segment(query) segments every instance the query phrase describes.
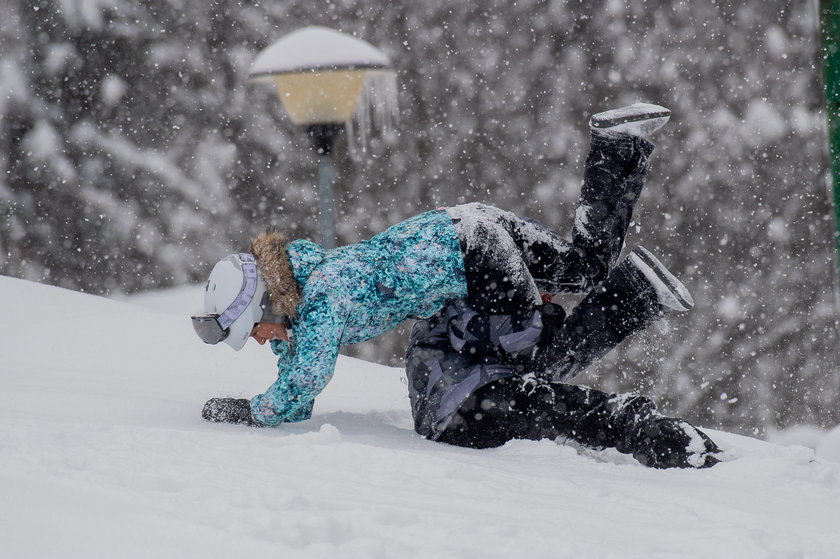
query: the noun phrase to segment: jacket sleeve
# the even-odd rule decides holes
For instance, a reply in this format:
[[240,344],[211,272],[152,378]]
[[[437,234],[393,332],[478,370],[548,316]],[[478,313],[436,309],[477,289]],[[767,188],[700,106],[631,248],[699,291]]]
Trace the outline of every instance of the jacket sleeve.
[[265,393],[255,396],[251,401],[252,416],[258,423],[271,426],[286,422],[295,422],[305,420],[311,416],[314,400],[332,378],[347,317],[346,307],[341,298],[325,289],[309,294],[305,288],[303,300],[298,309],[298,319],[293,329],[294,347],[284,341],[273,345],[279,356],[278,365],[278,379]]

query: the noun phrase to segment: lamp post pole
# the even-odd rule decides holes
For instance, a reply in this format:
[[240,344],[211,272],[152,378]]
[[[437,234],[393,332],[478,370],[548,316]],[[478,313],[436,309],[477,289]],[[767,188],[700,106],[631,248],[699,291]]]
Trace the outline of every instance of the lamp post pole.
[[327,249],[334,248],[336,240],[335,229],[335,205],[333,189],[333,178],[334,174],[332,158],[332,151],[336,140],[342,129],[341,125],[335,124],[315,124],[307,127],[307,133],[311,140],[312,146],[318,158],[318,173],[321,238],[322,245]]

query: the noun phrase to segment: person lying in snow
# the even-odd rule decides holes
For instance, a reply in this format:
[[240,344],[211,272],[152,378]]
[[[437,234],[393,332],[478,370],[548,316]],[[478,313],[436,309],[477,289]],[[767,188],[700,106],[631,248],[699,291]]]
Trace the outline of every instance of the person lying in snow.
[[[314,399],[331,379],[340,346],[374,338],[409,318],[417,319],[406,360],[417,432],[427,437],[466,446],[494,446],[512,438],[536,438],[576,434],[578,418],[599,397],[595,391],[560,384],[668,310],[683,311],[694,305],[688,292],[651,254],[640,247],[616,268],[635,203],[641,191],[653,146],[646,138],[668,120],[670,111],[654,105],[637,104],[592,116],[592,141],[570,243],[540,223],[479,203],[426,212],[395,225],[367,241],[327,251],[306,239],[288,242],[280,232],[270,229],[253,240],[250,252],[228,256],[213,267],[205,293],[205,315],[193,317],[194,328],[203,341],[213,344],[223,341],[238,351],[251,336],[263,345],[267,340],[278,357],[278,379],[266,392],[251,399],[212,398],[201,412],[206,420],[263,426],[305,420],[311,416]],[[575,437],[584,444],[615,447],[633,453],[641,442],[655,449],[646,463],[652,466],[705,466],[714,463],[715,444],[687,423],[676,420],[663,423],[649,399],[604,397],[605,404],[592,408],[605,426],[627,415],[620,442],[618,430]],[[543,293],[590,293],[565,321],[560,306],[543,304]],[[478,436],[484,417],[499,419],[503,414],[514,420],[506,431]],[[529,430],[511,426],[521,420],[542,425]],[[556,416],[563,407],[570,410],[566,427]],[[456,321],[464,343],[449,332]],[[665,452],[686,455],[679,459],[659,456]],[[492,413],[475,414],[489,404]]]

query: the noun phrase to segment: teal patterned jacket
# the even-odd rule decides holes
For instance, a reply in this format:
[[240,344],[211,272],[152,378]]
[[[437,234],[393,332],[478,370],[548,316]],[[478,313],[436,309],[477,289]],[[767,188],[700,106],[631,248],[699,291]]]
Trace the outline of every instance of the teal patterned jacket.
[[340,346],[368,340],[393,328],[410,317],[428,317],[439,311],[448,300],[467,296],[463,256],[458,235],[448,214],[440,210],[424,213],[397,224],[367,241],[329,250],[307,240],[296,240],[286,246],[294,275],[301,288],[302,296],[292,328],[292,342],[273,340],[272,349],[278,356],[278,380],[264,393],[251,399],[252,416],[261,424],[271,425],[308,419],[311,415],[314,400],[332,377]]

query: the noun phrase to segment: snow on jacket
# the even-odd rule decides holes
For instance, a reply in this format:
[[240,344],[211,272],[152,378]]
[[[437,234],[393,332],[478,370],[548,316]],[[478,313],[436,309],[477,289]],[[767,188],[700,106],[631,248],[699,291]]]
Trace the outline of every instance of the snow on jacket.
[[[449,300],[467,296],[463,256],[458,234],[448,213],[440,210],[424,213],[397,224],[367,241],[329,250],[307,240],[297,240],[286,244],[280,233],[268,232],[257,238],[252,248],[271,294],[275,309],[292,316],[292,341],[272,341],[272,349],[278,356],[278,380],[264,393],[251,399],[252,414],[256,421],[268,425],[305,420],[310,417],[314,400],[332,377],[340,346],[368,340],[393,328],[409,317],[427,317],[437,313]],[[289,265],[299,293],[283,287],[282,277]],[[281,254],[271,253],[276,246],[282,246],[289,263]],[[296,303],[290,310],[288,301]]]

